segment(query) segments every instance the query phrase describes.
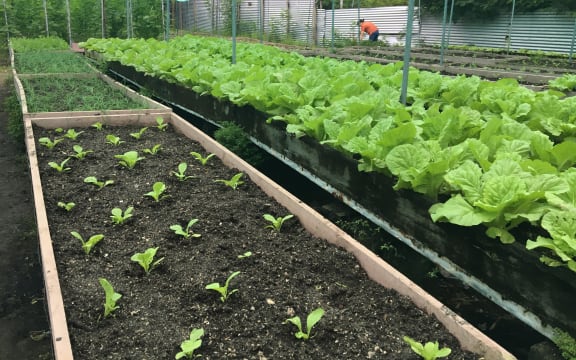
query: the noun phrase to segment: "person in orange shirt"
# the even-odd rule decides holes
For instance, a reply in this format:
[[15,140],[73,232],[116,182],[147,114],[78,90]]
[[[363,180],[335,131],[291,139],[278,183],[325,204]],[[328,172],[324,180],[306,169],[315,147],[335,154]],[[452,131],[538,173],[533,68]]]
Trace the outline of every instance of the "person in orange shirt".
[[360,26],[360,37],[362,37],[364,33],[368,34],[369,36],[369,40],[372,41],[377,41],[379,36],[379,31],[377,26],[373,23],[369,21],[365,21],[364,19],[361,19],[357,22]]

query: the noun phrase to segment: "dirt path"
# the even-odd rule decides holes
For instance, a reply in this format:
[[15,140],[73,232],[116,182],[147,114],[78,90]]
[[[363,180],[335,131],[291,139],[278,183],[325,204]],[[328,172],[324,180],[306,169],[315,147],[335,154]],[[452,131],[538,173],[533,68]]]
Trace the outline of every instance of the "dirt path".
[[[7,133],[8,117],[4,103],[10,89],[11,83],[6,69],[0,69],[0,148],[0,225],[0,360],[52,359],[49,328],[44,309],[42,276],[39,262],[33,201],[23,145],[16,143]],[[38,339],[33,340],[31,334]]]

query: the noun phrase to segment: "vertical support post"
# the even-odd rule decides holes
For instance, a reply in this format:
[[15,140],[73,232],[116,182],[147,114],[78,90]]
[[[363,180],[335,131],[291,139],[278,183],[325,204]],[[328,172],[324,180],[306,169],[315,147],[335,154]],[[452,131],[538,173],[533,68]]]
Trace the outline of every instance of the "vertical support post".
[[332,14],[331,33],[331,50],[333,54],[335,52],[334,43],[335,23],[334,25],[335,17],[335,0],[332,0]]
[[6,1],[7,0],[3,0],[4,12],[4,18],[7,31],[7,40],[10,41],[10,30],[8,20],[7,10],[8,12]]
[[72,41],[71,24],[70,5],[70,4],[69,0],[66,0],[66,4],[67,22],[68,38],[70,47],[72,45]]
[[237,0],[232,0],[232,29],[232,64],[236,64],[236,8]]
[[357,40],[359,46],[361,40],[360,33],[360,23],[358,22],[360,19],[360,0],[358,0],[357,17],[357,28],[358,26],[357,33]]
[[46,35],[48,38],[49,34],[49,28],[48,15],[47,4],[46,0],[43,0],[44,15],[45,21],[45,29]]
[[511,36],[513,23],[514,16],[515,10],[515,0],[513,0],[511,14],[506,41],[507,41],[507,53],[509,53],[512,40]]
[[442,35],[441,39],[440,60],[441,67],[444,63],[444,58],[445,42],[446,28],[448,0],[444,0],[444,8],[442,24]]
[[573,57],[574,49],[576,41],[576,16],[575,18],[574,28],[573,32],[571,44],[569,56],[569,61],[571,62],[573,61]]
[[170,37],[170,1],[172,0],[166,0],[165,13],[165,35],[164,37],[165,41],[169,41]]
[[105,0],[101,0],[101,28],[102,38],[106,38],[106,25],[105,6]]
[[260,43],[263,43],[264,31],[264,0],[259,0],[258,5],[259,6],[258,10],[259,16],[258,15],[259,21],[259,31]]
[[450,42],[451,32],[452,23],[454,6],[455,0],[451,0],[451,4],[449,17],[448,24],[448,31],[447,35],[446,42],[447,47],[449,47]]
[[403,72],[401,92],[400,102],[404,105],[406,105],[407,91],[409,75],[410,55],[411,51],[412,35],[413,24],[414,4],[414,0],[409,0],[408,15],[406,32],[405,43],[404,55],[403,66]]

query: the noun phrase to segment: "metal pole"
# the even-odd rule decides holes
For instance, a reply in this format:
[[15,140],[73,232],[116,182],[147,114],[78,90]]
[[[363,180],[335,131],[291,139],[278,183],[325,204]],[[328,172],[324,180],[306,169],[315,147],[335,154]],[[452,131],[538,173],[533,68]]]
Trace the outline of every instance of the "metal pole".
[[510,22],[508,30],[507,39],[507,52],[508,54],[510,50],[511,40],[512,42],[511,36],[511,32],[513,24],[514,15],[515,11],[515,0],[513,0],[511,15]]
[[445,39],[446,29],[446,22],[447,14],[448,0],[444,0],[444,8],[442,24],[442,36],[441,40],[440,59],[440,65],[442,66],[444,62]]
[[170,37],[170,1],[172,0],[166,0],[165,13],[165,41],[169,41]]
[[263,43],[264,27],[264,0],[259,0],[259,29],[260,43]]
[[70,5],[69,0],[66,0],[66,4],[67,20],[68,36],[69,40],[69,44],[71,47],[72,43],[71,22]]
[[105,7],[105,0],[101,0],[101,24],[102,38],[106,38],[106,26]]
[[360,31],[360,23],[358,22],[360,19],[360,0],[358,1],[357,16],[357,25],[358,29],[357,30],[357,35],[358,43],[359,45],[361,40]]
[[335,19],[335,0],[332,0],[332,15],[331,34],[331,50],[334,54],[335,51],[334,46],[334,37],[335,27],[334,23]]
[[453,14],[455,0],[452,0],[451,3],[450,13],[449,17],[448,26],[448,30],[446,42],[447,42],[447,47],[449,47],[450,42],[451,30]]
[[43,0],[44,13],[45,17],[45,27],[46,35],[48,38],[49,34],[49,27],[48,16],[47,5],[46,0]]
[[412,34],[413,24],[414,4],[414,0],[409,0],[408,17],[407,22],[404,54],[403,67],[403,73],[400,102],[404,105],[406,105],[407,92],[409,73],[410,54],[411,50]]
[[7,31],[7,40],[10,41],[10,33],[8,19],[7,11],[8,11],[6,3],[6,0],[3,0],[4,12],[5,23]]
[[574,49],[576,41],[576,17],[574,27],[572,38],[570,51],[569,56],[569,61],[572,62],[573,58]]
[[236,64],[236,1],[238,0],[232,0],[232,64]]

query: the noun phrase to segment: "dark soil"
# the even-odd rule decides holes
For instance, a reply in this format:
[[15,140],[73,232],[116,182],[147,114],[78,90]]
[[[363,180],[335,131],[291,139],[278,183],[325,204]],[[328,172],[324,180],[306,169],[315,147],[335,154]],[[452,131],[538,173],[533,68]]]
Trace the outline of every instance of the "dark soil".
[[43,285],[36,232],[36,226],[27,160],[23,140],[19,142],[8,136],[8,115],[3,105],[12,84],[5,72],[0,72],[0,145],[2,149],[0,153],[0,221],[0,301],[0,360],[47,359],[52,358],[49,327],[44,310]]
[[[248,178],[235,190],[213,180],[231,178],[238,171],[224,167],[216,157],[203,166],[189,155],[190,150],[206,154],[198,144],[173,133],[150,128],[139,141],[128,134],[139,129],[108,128],[100,132],[90,127],[74,142],[67,139],[52,150],[37,145],[43,188],[74,353],[77,359],[173,359],[192,328],[203,328],[205,333],[199,353],[205,359],[420,359],[401,338],[406,335],[422,342],[435,341],[452,349],[451,359],[479,359],[477,355],[461,351],[457,342],[436,319],[425,314],[405,298],[370,281],[351,255],[308,234],[295,219],[287,220],[280,233],[267,228],[263,215],[286,216],[288,211],[266,195]],[[296,314],[303,318],[319,306],[326,314],[312,330],[313,338],[307,341],[295,339],[295,326],[283,322]],[[97,281],[105,277],[122,296],[112,317],[103,318],[104,292]],[[159,247],[157,258],[164,257],[163,262],[148,275],[129,257],[152,247]],[[223,282],[234,271],[242,272],[229,285],[239,290],[223,303],[216,292],[204,289],[208,283]],[[92,151],[85,160],[71,159],[67,164],[71,171],[59,173],[47,165],[51,161],[59,163],[71,155],[74,143]],[[147,157],[130,170],[121,167],[113,156],[133,149]],[[86,256],[79,241],[69,234],[76,231],[86,238],[99,233],[106,237]],[[111,208],[134,206],[134,216],[123,225],[113,225],[110,216]],[[202,236],[186,239],[175,234],[168,228],[174,224],[185,226],[191,218],[199,220],[191,229]],[[168,197],[158,202],[145,195],[158,180],[166,183]],[[172,174],[181,161],[188,163],[187,174],[195,177],[180,183]],[[100,189],[82,181],[86,176],[95,176],[100,180],[114,180],[114,184]],[[114,133],[126,142],[117,147],[105,143],[105,135]],[[142,149],[151,147],[162,143],[162,151],[156,156],[142,154]],[[53,131],[36,129],[36,138],[59,136]],[[58,207],[59,201],[77,203],[69,213]],[[242,259],[238,256],[248,251],[254,255]]]

